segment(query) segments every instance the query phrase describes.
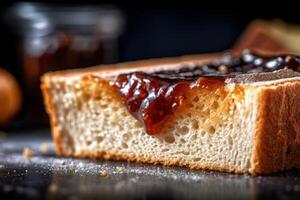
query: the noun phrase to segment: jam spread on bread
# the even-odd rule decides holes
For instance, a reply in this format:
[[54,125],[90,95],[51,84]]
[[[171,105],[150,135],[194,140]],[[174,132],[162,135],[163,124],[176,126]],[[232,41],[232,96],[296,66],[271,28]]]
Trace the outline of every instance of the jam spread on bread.
[[300,57],[292,55],[268,56],[261,56],[249,51],[245,51],[238,57],[227,55],[213,62],[199,66],[189,66],[178,69],[172,70],[157,71],[152,73],[136,72],[125,74],[120,74],[116,79],[115,84],[119,90],[123,100],[132,115],[144,124],[147,133],[153,135],[161,133],[167,121],[172,117],[174,113],[183,103],[189,93],[196,89],[211,89],[224,86],[226,78],[233,78],[240,74],[256,73],[265,72],[270,72],[286,68],[296,71],[300,71]]

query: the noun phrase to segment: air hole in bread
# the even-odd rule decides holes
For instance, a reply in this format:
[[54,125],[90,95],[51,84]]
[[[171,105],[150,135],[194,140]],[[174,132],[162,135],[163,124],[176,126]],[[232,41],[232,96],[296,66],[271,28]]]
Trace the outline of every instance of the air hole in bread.
[[106,104],[102,104],[99,106],[103,109],[105,109],[109,106]]
[[208,133],[213,134],[215,133],[215,128],[212,126],[211,125],[208,129]]
[[192,135],[192,140],[196,140],[197,138],[197,134],[193,134],[195,135]]
[[98,143],[102,141],[104,138],[101,136],[96,136],[95,139]]
[[84,92],[81,92],[80,97],[81,95],[82,102],[86,102],[89,101],[90,97],[91,96]]
[[192,124],[192,128],[196,130],[199,128],[199,125],[197,120],[193,120]]
[[199,97],[197,96],[193,98],[193,100],[196,104],[199,100]]
[[92,142],[93,141],[88,140],[85,142],[87,146],[90,146]]
[[128,148],[128,145],[126,143],[122,143],[122,147],[126,149]]
[[128,133],[125,133],[123,136],[123,140],[126,142],[130,139],[130,135],[132,134]]
[[124,127],[122,126],[118,126],[119,130],[119,131],[123,131],[124,129]]
[[112,111],[117,112],[118,111],[118,107],[112,107]]
[[249,158],[246,163],[246,167],[249,168],[251,167],[251,164]]
[[76,101],[75,105],[74,106],[79,110],[83,109],[82,108],[82,103],[80,101]]
[[125,117],[129,115],[128,114],[127,112],[122,112],[121,115]]
[[228,139],[228,143],[231,147],[233,144],[233,140],[231,136],[229,136]]
[[206,109],[204,112],[205,115],[209,116],[210,114],[210,109]]
[[240,160],[237,162],[238,166],[241,166],[241,161]]
[[175,139],[173,135],[168,135],[164,137],[164,140],[168,143],[174,143],[175,141]]
[[186,143],[186,140],[182,138],[180,140],[181,143]]
[[202,130],[200,133],[203,138],[206,134],[206,132]]
[[183,134],[187,134],[189,132],[189,128],[186,126],[184,126],[180,128],[180,133]]
[[213,110],[214,109],[217,109],[219,105],[217,101],[214,101],[211,106]]

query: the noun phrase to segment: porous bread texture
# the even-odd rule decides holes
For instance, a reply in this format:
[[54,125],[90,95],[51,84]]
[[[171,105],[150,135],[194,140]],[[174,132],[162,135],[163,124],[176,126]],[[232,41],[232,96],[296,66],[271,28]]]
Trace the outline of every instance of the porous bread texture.
[[300,83],[299,78],[293,78],[245,84],[228,84],[223,87],[219,87],[213,90],[202,88],[190,93],[186,101],[176,112],[173,118],[160,135],[151,136],[146,133],[142,124],[131,115],[122,101],[117,89],[108,80],[94,74],[95,75],[71,76],[49,74],[43,77],[42,86],[46,107],[50,117],[53,138],[58,154],[65,156],[85,157],[132,161],[158,164],[184,166],[195,169],[204,169],[238,173],[263,174],[275,172],[300,166],[300,134],[300,94]]
[[51,100],[54,107],[56,118],[56,130],[61,138],[58,149],[61,155],[86,156],[123,159],[124,154],[127,159],[143,162],[150,162],[168,164],[176,164],[193,168],[214,169],[239,172],[248,172],[251,168],[251,159],[253,135],[256,117],[255,90],[245,90],[238,87],[230,88],[222,87],[215,90],[201,89],[194,94],[190,94],[188,100],[176,113],[173,120],[168,124],[162,134],[151,136],[146,133],[142,124],[131,115],[120,98],[117,90],[107,82],[92,76],[88,76],[79,80],[55,79],[51,80],[50,90]]

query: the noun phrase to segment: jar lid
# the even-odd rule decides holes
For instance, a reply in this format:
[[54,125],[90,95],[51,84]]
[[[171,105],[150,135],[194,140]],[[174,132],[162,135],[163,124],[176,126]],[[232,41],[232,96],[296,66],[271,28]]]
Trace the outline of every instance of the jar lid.
[[55,30],[55,24],[53,20],[49,17],[47,13],[47,9],[44,5],[35,3],[18,3],[10,9],[9,10],[7,14],[7,20],[14,29],[15,32],[21,35],[30,36],[34,37],[47,35],[51,33]]
[[57,27],[59,30],[70,31],[74,31],[82,33],[101,33],[102,36],[111,37],[117,37],[122,31],[124,22],[123,15],[119,10],[114,7],[110,6],[101,7],[89,6],[77,7],[79,6],[54,6],[51,10],[51,15],[56,22]]
[[98,34],[102,37],[110,38],[114,38],[119,36],[123,29],[124,21],[124,17],[121,11],[112,6],[104,6],[100,7],[94,6],[68,6],[52,5],[33,3],[19,3],[10,8],[9,15],[10,23],[16,27],[16,31],[21,34],[27,36],[41,36],[49,34],[56,30],[61,31],[73,32],[83,34]]

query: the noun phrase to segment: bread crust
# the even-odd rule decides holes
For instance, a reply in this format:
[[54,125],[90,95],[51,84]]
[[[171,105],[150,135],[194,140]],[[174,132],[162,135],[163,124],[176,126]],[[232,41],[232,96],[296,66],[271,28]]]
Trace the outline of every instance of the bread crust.
[[298,159],[300,155],[300,109],[298,105],[300,105],[300,100],[299,96],[300,92],[300,82],[291,82],[293,83],[282,84],[278,86],[262,89],[259,97],[258,114],[256,131],[253,156],[252,157],[252,161],[253,165],[251,173],[254,174],[262,174],[275,172],[293,168],[300,168],[300,160]]
[[70,76],[75,77],[79,76],[80,77],[88,75],[95,75],[107,80],[111,80],[112,79],[119,74],[128,72],[133,71],[139,71],[139,70],[151,72],[151,71],[169,69],[175,69],[183,66],[181,65],[196,64],[202,64],[210,61],[224,55],[224,51],[223,53],[206,54],[196,55],[189,55],[177,57],[163,58],[158,58],[145,60],[125,62],[121,63],[106,65],[101,65],[92,67],[77,69],[65,70],[53,72],[49,72],[44,75],[41,79],[42,81],[48,77]]
[[63,150],[61,144],[61,140],[63,133],[60,133],[58,129],[58,122],[54,107],[54,104],[51,97],[50,87],[49,80],[47,77],[44,77],[41,83],[41,89],[43,94],[44,104],[47,112],[50,119],[50,124],[52,136],[55,147],[57,154],[62,155],[63,155]]
[[[170,61],[171,65],[192,62],[207,62],[208,58],[203,59],[203,56],[193,56],[191,57],[185,57],[160,60],[156,60],[144,61],[114,65],[115,69],[110,69],[112,66],[92,68],[76,71],[69,71],[50,73],[43,76],[41,87],[44,97],[45,106],[50,117],[51,128],[54,143],[58,154],[62,156],[87,157],[97,159],[116,160],[133,161],[139,163],[161,164],[167,166],[178,166],[187,167],[191,169],[213,170],[215,171],[241,173],[249,173],[253,175],[266,174],[296,167],[300,168],[300,160],[296,158],[300,157],[300,108],[296,107],[300,104],[300,96],[296,97],[300,92],[300,82],[298,81],[276,85],[271,85],[261,89],[259,93],[256,133],[254,139],[254,145],[251,162],[251,170],[242,170],[219,165],[215,163],[189,163],[181,160],[163,159],[155,157],[142,157],[132,154],[126,154],[114,151],[83,151],[75,153],[71,150],[66,150],[62,145],[62,141],[66,134],[64,131],[59,129],[55,106],[51,92],[51,80],[53,76],[75,76],[80,75],[80,79],[89,78],[91,74],[98,76],[98,81],[103,83],[103,87],[110,87],[107,89],[117,94],[109,82],[111,79],[98,75],[107,71],[115,71],[119,73],[123,70],[142,69],[148,67],[155,69],[161,69],[160,63],[168,64]],[[120,97],[115,94],[116,101],[120,101]],[[209,59],[215,58],[216,54],[209,56]],[[132,67],[127,67],[132,64]]]

